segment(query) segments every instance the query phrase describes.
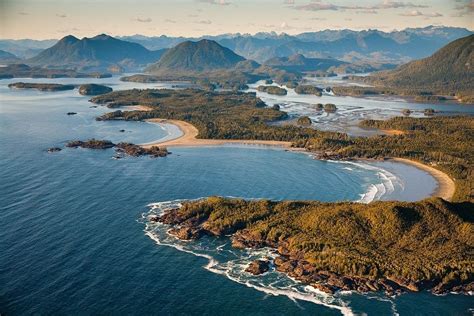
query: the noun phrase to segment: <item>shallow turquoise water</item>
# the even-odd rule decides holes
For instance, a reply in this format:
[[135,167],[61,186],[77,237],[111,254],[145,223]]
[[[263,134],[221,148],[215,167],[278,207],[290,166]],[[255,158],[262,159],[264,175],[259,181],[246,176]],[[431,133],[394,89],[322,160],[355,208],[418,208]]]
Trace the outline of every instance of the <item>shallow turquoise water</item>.
[[[73,91],[53,93],[9,90],[3,80],[0,84],[0,177],[0,221],[0,312],[8,314],[95,314],[99,313],[160,314],[341,314],[334,306],[348,305],[348,311],[377,315],[392,314],[394,309],[402,314],[424,313],[429,314],[467,313],[473,302],[466,296],[435,297],[426,293],[405,295],[394,300],[387,300],[380,296],[345,295],[329,301],[333,308],[302,299],[292,300],[282,292],[277,296],[233,281],[224,275],[210,272],[202,267],[208,264],[208,259],[157,244],[145,234],[142,214],[149,212],[149,203],[214,195],[278,199],[357,200],[375,184],[385,183],[379,173],[397,175],[394,191],[381,198],[417,199],[429,194],[435,188],[429,175],[416,169],[393,163],[376,165],[388,171],[368,168],[364,165],[352,165],[316,161],[307,155],[272,149],[244,147],[179,148],[168,157],[159,159],[146,158],[113,160],[113,150],[97,151],[78,149],[66,149],[58,153],[48,154],[43,150],[52,146],[62,146],[67,139],[109,138],[114,141],[148,142],[165,136],[168,132],[153,124],[133,122],[95,122],[94,117],[108,110],[103,108],[91,108],[86,98]],[[203,246],[217,246],[226,241],[204,241]],[[116,88],[129,88],[130,84],[122,84],[113,79]],[[70,111],[78,112],[77,116],[65,116]]]

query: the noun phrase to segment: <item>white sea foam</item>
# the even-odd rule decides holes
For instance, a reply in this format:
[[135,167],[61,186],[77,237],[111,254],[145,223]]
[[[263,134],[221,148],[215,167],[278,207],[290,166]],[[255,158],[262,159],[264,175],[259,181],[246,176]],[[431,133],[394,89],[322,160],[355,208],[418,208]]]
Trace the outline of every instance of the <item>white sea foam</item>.
[[231,248],[228,242],[218,239],[204,238],[198,241],[184,242],[167,233],[169,226],[159,223],[150,221],[151,217],[159,216],[167,210],[182,206],[182,200],[149,203],[150,212],[142,214],[140,221],[145,224],[145,234],[158,244],[175,248],[180,251],[204,258],[208,261],[204,268],[209,271],[226,277],[233,281],[272,296],[286,296],[299,306],[298,301],[306,301],[340,311],[342,315],[354,315],[351,309],[341,296],[323,293],[309,286],[304,286],[299,282],[271,268],[271,270],[263,275],[254,276],[244,272],[249,263],[256,259],[268,258],[273,259],[276,255],[275,250],[268,248],[253,250],[240,250]]
[[[328,160],[328,162],[334,163],[345,164],[349,164],[362,169],[374,171],[376,172],[378,179],[382,182],[378,183],[370,184],[366,192],[361,195],[360,199],[355,202],[364,203],[369,203],[375,200],[379,200],[385,195],[391,194],[397,190],[402,191],[404,188],[403,183],[400,178],[399,178],[392,173],[382,168],[364,163],[360,162],[348,161],[336,161]],[[342,169],[346,169],[349,167],[345,167]]]

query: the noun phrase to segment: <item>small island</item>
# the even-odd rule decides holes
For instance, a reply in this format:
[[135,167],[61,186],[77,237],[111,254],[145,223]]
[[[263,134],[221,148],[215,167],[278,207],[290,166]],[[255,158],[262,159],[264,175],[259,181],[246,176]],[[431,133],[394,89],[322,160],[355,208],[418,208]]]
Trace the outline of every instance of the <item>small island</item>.
[[312,124],[312,120],[307,116],[302,116],[297,119],[297,124],[301,126],[311,126]]
[[267,93],[269,94],[278,95],[282,96],[287,95],[287,90],[283,88],[281,88],[277,86],[264,86],[262,85],[257,88],[258,91]]
[[324,107],[323,106],[325,112],[331,113],[336,112],[337,109],[336,105],[329,103],[327,104],[325,104]]
[[35,89],[41,91],[45,91],[49,92],[60,91],[71,90],[75,89],[75,86],[73,85],[54,84],[48,83],[32,83],[16,82],[18,83],[13,83],[8,85],[9,88],[22,89]]
[[94,84],[84,84],[79,86],[79,93],[82,95],[93,96],[108,93],[113,91],[113,89],[109,87],[104,85]]
[[126,155],[134,157],[149,156],[154,158],[159,157],[165,157],[170,154],[165,147],[151,146],[146,148],[135,144],[122,142],[117,144],[115,144],[109,140],[103,140],[89,139],[91,140],[83,141],[78,140],[74,141],[71,141],[66,144],[66,147],[72,148],[76,148],[99,149],[104,149],[115,148],[118,155],[116,158],[121,158],[120,154],[121,155]]
[[298,94],[307,94],[319,96],[322,96],[322,89],[319,88],[315,86],[307,85],[299,85],[295,88],[295,92]]

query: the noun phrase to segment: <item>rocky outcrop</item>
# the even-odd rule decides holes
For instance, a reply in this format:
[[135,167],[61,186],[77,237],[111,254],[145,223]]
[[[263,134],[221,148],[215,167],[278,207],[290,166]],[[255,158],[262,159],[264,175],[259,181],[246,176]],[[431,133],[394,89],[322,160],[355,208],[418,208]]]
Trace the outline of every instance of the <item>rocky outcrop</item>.
[[57,147],[52,147],[46,150],[48,151],[46,152],[51,153],[58,152],[62,150],[61,148]]
[[79,86],[79,93],[82,95],[87,95],[92,96],[99,95],[111,92],[113,91],[113,89],[107,86],[96,84],[86,84]]
[[267,260],[256,260],[252,262],[251,262],[245,271],[254,275],[259,275],[264,273],[268,271],[270,267],[270,262]]
[[78,140],[76,141],[71,141],[66,144],[66,147],[75,148],[82,147],[80,148],[97,149],[104,149],[111,148],[115,146],[115,144],[108,140],[101,140],[89,139],[91,140],[83,141]]
[[424,290],[429,290],[436,294],[444,294],[454,291],[460,293],[472,293],[474,289],[474,282],[463,276],[455,274],[446,276],[443,280],[427,280],[416,282],[396,276],[378,275],[371,276],[345,275],[322,269],[306,260],[306,255],[304,251],[291,249],[288,242],[283,237],[277,240],[268,240],[260,234],[250,229],[243,228],[238,225],[216,228],[208,223],[209,215],[204,209],[194,213],[180,212],[180,209],[174,209],[166,212],[152,221],[158,221],[171,226],[169,233],[182,240],[194,240],[206,235],[221,237],[231,235],[232,246],[238,248],[245,248],[256,249],[264,247],[270,247],[276,250],[278,255],[273,261],[267,260],[256,260],[250,263],[245,271],[254,275],[259,275],[268,272],[272,263],[276,271],[283,273],[322,292],[332,294],[338,291],[356,291],[360,293],[375,292],[383,292],[390,296],[399,295],[405,292],[418,292]]
[[164,147],[153,146],[149,148],[144,148],[138,145],[130,143],[123,143],[115,144],[108,140],[103,140],[89,139],[91,140],[83,141],[78,140],[74,141],[71,141],[66,144],[66,147],[75,148],[82,147],[80,148],[97,149],[101,149],[116,148],[117,156],[114,158],[122,158],[121,154],[122,155],[126,155],[134,157],[144,156],[159,157],[164,157],[171,153]]

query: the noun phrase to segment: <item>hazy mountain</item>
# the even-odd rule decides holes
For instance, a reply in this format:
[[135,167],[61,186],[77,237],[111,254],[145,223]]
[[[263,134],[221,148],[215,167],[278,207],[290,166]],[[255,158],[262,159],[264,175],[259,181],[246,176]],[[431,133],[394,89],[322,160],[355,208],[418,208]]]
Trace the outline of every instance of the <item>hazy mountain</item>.
[[16,56],[15,55],[3,50],[0,50],[0,63],[17,63],[21,60]]
[[36,55],[45,49],[54,45],[57,41],[56,39],[46,40],[38,40],[24,39],[20,40],[0,39],[0,49],[11,53],[15,55],[20,58],[30,58]]
[[220,45],[217,42],[209,40],[201,40],[197,42],[187,41],[167,50],[167,52],[162,56],[158,62],[147,68],[148,72],[156,73],[163,72],[178,72],[182,71],[189,72],[195,72],[210,71],[222,69],[227,69],[235,67],[238,63],[246,59],[236,54],[231,50]]
[[245,34],[225,34],[214,36],[206,36],[198,38],[170,37],[165,36],[155,37],[133,36],[123,37],[127,40],[139,43],[150,49],[164,48],[171,47],[185,41],[190,40],[196,41],[202,39],[214,40],[223,46],[248,59],[252,59],[262,63],[272,57],[286,57],[296,54],[302,54],[307,57],[322,58],[335,58],[350,62],[361,61],[392,63],[403,63],[411,60],[425,57],[430,55],[443,46],[455,39],[471,34],[472,32],[463,28],[435,26],[429,26],[422,28],[409,28],[401,31],[385,32],[377,30],[356,31],[350,30],[327,30],[315,32],[308,32],[297,35],[279,34],[272,32],[264,32],[253,35]]
[[273,66],[272,67],[289,71],[307,72],[310,71],[319,71],[317,70],[325,71],[332,67],[336,67],[346,63],[338,60],[332,59],[307,58],[300,54],[296,54],[288,57],[275,57],[268,60],[263,65]]
[[[472,34],[472,32],[464,28],[439,26],[428,26],[421,28],[409,28],[399,31],[386,32],[375,30],[356,31],[347,29],[339,30],[326,30],[315,32],[307,32],[296,35],[280,34],[273,32],[263,32],[252,35],[248,34],[223,34],[214,36],[192,37],[173,37],[165,36],[149,37],[141,35],[125,36],[118,39],[139,44],[150,50],[155,50],[173,47],[183,42],[205,39],[213,40],[246,58],[255,60],[261,63],[273,57],[286,57],[296,54],[302,54],[307,57],[318,58],[333,58],[349,62],[405,63],[411,60],[427,57],[443,46],[456,39]],[[54,40],[41,41],[27,40],[0,40],[0,49],[10,52],[24,59],[30,57],[35,53],[54,44]]]
[[368,80],[391,87],[406,89],[420,89],[437,93],[454,94],[466,94],[470,95],[474,94],[474,35],[470,35],[456,40],[443,47],[430,57],[414,61],[401,66],[394,70],[382,72],[368,78]]
[[110,71],[119,71],[122,69],[133,70],[142,67],[159,59],[165,50],[151,51],[138,44],[120,40],[104,34],[91,38],[87,38],[79,39],[71,35],[65,37],[58,42],[53,46],[43,51],[36,56],[27,60],[27,64],[37,65],[55,68],[72,68],[82,70],[97,70],[108,69]]

